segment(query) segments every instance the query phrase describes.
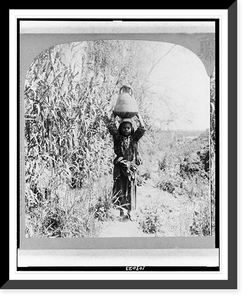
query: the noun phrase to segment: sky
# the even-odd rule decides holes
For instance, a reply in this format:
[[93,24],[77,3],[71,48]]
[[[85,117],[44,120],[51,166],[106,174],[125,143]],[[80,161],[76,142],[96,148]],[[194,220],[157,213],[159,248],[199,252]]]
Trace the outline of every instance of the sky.
[[[159,50],[156,57],[163,57],[153,69],[149,77],[151,89],[156,96],[153,99],[154,114],[157,119],[157,124],[165,128],[163,129],[190,130],[206,130],[209,126],[210,108],[209,83],[209,79],[204,66],[200,59],[191,51],[181,46],[165,43],[160,43]],[[169,118],[171,121],[169,124],[165,121]],[[167,52],[169,53],[164,56]]]

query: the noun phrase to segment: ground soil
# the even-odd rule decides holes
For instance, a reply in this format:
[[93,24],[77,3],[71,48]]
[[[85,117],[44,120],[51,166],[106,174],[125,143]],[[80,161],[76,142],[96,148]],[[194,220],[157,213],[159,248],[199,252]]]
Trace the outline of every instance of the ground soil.
[[[118,212],[114,219],[103,223],[98,237],[140,237],[163,236],[185,236],[189,235],[189,217],[186,217],[191,214],[193,208],[188,200],[181,197],[177,198],[167,192],[161,190],[155,186],[154,180],[148,179],[143,185],[137,187],[137,210],[132,213],[132,220],[120,218]],[[148,208],[157,208],[157,213],[159,214],[162,225],[159,232],[153,233],[144,233],[139,223],[139,216],[141,211]]]

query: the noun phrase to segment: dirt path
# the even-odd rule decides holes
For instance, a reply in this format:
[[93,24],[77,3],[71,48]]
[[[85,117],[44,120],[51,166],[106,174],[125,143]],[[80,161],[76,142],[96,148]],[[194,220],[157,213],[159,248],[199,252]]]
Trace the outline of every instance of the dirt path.
[[139,207],[141,210],[145,209],[154,212],[154,209],[159,217],[160,215],[160,220],[161,228],[160,233],[156,233],[156,236],[180,236],[181,228],[180,219],[181,221],[181,199],[176,198],[172,195],[154,186],[153,180],[148,180],[145,185],[140,188],[138,194],[139,198]]
[[[185,213],[183,200],[176,198],[170,194],[159,189],[160,188],[155,187],[153,182],[150,178],[143,186],[138,187],[137,204],[137,210],[133,214],[133,221],[127,220],[124,221],[117,217],[112,221],[105,222],[99,234],[99,237],[133,237],[168,236],[178,236],[182,235],[184,223],[183,225],[182,221]],[[158,214],[161,216],[163,216],[161,222],[163,226],[163,231],[160,230],[160,235],[156,234],[152,234],[144,233],[138,221],[137,216],[142,214],[140,213],[146,211],[151,209],[152,210],[156,209]]]

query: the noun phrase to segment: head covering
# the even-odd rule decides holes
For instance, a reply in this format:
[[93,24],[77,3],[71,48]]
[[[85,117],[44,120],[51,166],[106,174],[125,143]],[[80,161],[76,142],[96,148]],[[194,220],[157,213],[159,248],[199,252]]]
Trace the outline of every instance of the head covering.
[[125,118],[123,119],[122,119],[120,124],[128,122],[132,125],[132,122],[131,118]]

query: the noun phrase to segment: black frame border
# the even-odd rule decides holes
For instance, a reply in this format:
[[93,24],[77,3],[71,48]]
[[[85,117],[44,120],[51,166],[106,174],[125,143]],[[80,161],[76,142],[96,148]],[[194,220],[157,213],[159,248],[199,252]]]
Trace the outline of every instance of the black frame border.
[[[6,289],[25,289],[29,288],[36,289],[109,289],[123,289],[124,285],[126,289],[204,289],[208,288],[215,289],[233,289],[237,288],[237,1],[233,1],[228,10],[228,28],[232,27],[232,30],[228,30],[228,138],[228,216],[229,228],[232,227],[232,232],[228,231],[228,280],[150,280],[61,280],[9,280],[9,268],[8,263],[6,269],[7,273],[4,280],[2,277],[1,288]],[[9,259],[9,249],[6,252]],[[8,206],[6,211],[10,212]],[[218,6],[218,9],[225,9]]]

